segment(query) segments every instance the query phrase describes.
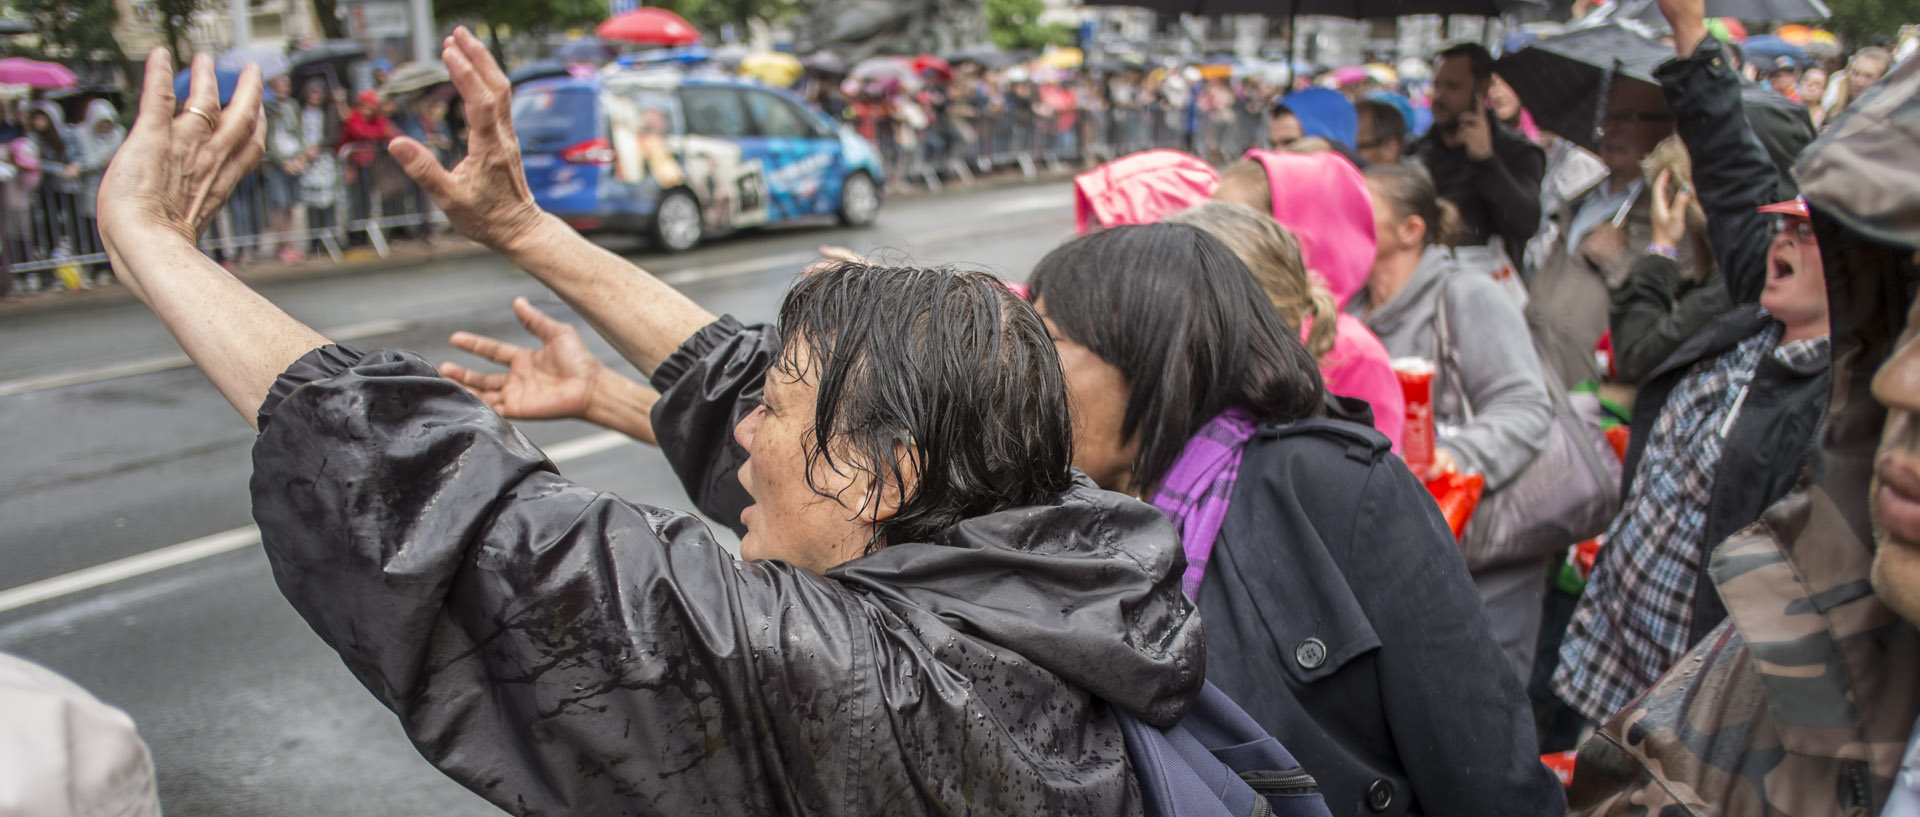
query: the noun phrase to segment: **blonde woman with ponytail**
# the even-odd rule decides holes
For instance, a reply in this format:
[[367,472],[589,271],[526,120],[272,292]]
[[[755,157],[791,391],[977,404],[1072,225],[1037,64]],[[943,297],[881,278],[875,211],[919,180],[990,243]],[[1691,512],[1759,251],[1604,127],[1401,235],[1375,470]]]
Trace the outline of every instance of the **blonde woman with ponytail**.
[[1371,411],[1374,425],[1399,450],[1404,417],[1403,395],[1382,342],[1355,317],[1339,313],[1334,295],[1307,270],[1296,237],[1271,217],[1241,204],[1213,201],[1174,215],[1168,221],[1196,227],[1218,238],[1246,265],[1282,320],[1299,331],[1303,342],[1317,363],[1329,393],[1366,402]]

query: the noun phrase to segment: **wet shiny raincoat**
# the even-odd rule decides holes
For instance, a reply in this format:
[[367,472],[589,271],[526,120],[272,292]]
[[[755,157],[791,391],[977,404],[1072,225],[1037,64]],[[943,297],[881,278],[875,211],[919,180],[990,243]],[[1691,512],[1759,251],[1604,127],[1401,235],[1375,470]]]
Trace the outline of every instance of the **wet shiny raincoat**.
[[[820,575],[776,561],[739,561],[715,543],[704,521],[685,513],[635,504],[572,484],[510,425],[412,353],[326,347],[307,354],[280,378],[262,408],[252,490],[262,537],[280,589],[365,686],[398,715],[420,752],[445,773],[512,813],[523,815],[905,814],[1139,814],[1141,806],[1114,707],[1161,726],[1181,716],[1200,687],[1204,660],[1200,622],[1178,586],[1185,559],[1173,529],[1154,508],[1081,481],[1051,504],[967,519],[929,542],[894,545]],[[662,427],[718,434],[757,392],[766,356],[730,366],[711,326],[668,362]],[[722,444],[681,476],[694,486],[738,451]]]

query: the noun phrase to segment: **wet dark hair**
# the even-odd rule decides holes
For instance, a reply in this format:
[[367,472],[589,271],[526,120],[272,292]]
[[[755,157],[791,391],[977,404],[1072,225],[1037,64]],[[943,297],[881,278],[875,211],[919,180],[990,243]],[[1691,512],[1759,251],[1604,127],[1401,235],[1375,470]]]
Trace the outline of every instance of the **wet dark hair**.
[[1395,221],[1414,215],[1420,216],[1426,226],[1423,242],[1425,246],[1441,245],[1451,247],[1458,242],[1462,229],[1461,217],[1452,203],[1438,196],[1435,182],[1423,165],[1404,162],[1395,164],[1374,164],[1364,171],[1367,180],[1383,184],[1382,197],[1393,212]]
[[966,518],[1047,501],[1071,485],[1072,439],[1066,388],[1055,348],[1035,310],[990,274],[942,268],[882,267],[854,261],[821,265],[797,283],[781,304],[774,367],[816,384],[815,421],[807,458],[808,485],[823,496],[833,496],[813,482],[816,466],[871,476],[877,485],[896,479],[902,486],[901,505],[891,517],[878,523],[867,551],[889,544],[928,540]]
[[1490,51],[1483,45],[1473,42],[1462,42],[1440,51],[1437,56],[1436,63],[1455,57],[1467,57],[1473,78],[1477,82],[1490,80],[1494,72],[1494,59]]
[[1073,240],[1045,256],[1029,279],[1030,297],[1043,305],[1058,331],[1122,371],[1131,383],[1121,431],[1123,439],[1140,441],[1131,467],[1136,491],[1151,495],[1191,438],[1208,421],[1230,407],[1243,406],[1263,423],[1284,423],[1318,414],[1325,392],[1316,363],[1291,327],[1285,326],[1242,261],[1221,241],[1193,226],[1164,223],[1119,227]]

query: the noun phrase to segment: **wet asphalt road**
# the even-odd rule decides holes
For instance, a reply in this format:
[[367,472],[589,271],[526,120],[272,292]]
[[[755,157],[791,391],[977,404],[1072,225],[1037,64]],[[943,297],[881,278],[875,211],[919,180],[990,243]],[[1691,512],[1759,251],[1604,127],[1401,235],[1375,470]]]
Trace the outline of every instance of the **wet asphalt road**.
[[[0,563],[0,600],[23,587],[50,588],[50,598],[0,612],[0,649],[48,665],[132,714],[154,755],[164,807],[169,814],[238,817],[242,815],[486,815],[500,812],[440,775],[417,755],[391,714],[373,700],[280,597],[249,527],[250,430],[196,370],[169,359],[180,352],[145,308],[129,301],[0,315]],[[1071,197],[1066,183],[1046,183],[895,200],[871,229],[851,231],[828,226],[782,229],[720,241],[687,255],[661,258],[620,237],[604,241],[711,309],[752,322],[772,319],[783,290],[821,242],[844,244],[889,260],[965,263],[1020,281],[1043,254],[1072,234]],[[495,257],[263,284],[266,296],[321,331],[343,330],[357,345],[411,348],[433,360],[464,359],[444,341],[457,328],[528,342],[507,306],[518,294],[592,332],[539,284]],[[657,451],[576,421],[523,425],[573,480],[641,503],[691,507]],[[179,555],[182,563],[164,567],[123,562],[128,575],[86,590],[59,585],[80,571],[155,552]],[[625,367],[604,343],[593,337],[601,359]]]

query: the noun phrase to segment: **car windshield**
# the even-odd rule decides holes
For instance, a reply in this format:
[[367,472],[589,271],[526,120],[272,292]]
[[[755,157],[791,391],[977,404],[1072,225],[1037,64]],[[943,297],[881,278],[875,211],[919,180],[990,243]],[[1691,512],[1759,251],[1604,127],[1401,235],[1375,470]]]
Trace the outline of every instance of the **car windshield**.
[[599,117],[595,107],[595,91],[581,87],[536,87],[517,89],[512,103],[511,114],[522,152],[528,153],[554,153],[574,145],[597,138],[600,134]]

